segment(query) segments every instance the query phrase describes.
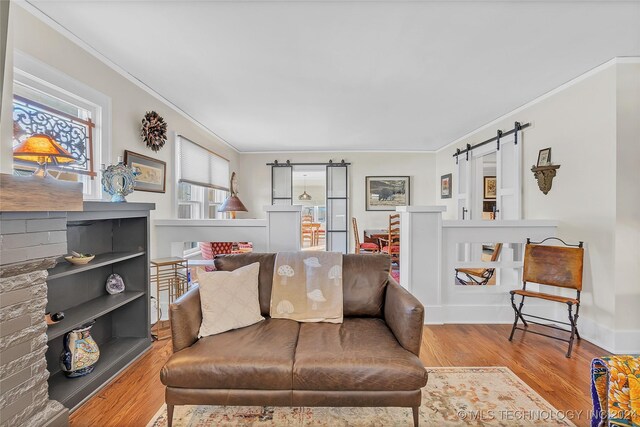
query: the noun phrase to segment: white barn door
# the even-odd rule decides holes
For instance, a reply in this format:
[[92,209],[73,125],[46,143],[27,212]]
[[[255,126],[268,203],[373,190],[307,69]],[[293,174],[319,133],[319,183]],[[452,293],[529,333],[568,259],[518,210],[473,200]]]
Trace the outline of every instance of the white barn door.
[[522,139],[521,130],[515,133],[501,138],[499,148],[496,153],[496,172],[497,183],[496,206],[496,219],[501,220],[513,220],[522,219],[522,143]]
[[471,158],[467,159],[467,155],[460,155],[458,159],[457,170],[457,218],[460,220],[467,220],[471,219],[471,202],[472,180],[472,163]]

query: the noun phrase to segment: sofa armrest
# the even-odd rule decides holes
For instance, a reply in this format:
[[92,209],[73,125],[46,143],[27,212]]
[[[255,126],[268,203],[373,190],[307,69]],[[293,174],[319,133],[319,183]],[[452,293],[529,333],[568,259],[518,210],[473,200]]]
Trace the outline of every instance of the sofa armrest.
[[198,334],[202,321],[202,315],[199,290],[197,287],[187,292],[170,305],[170,318],[173,347],[174,353],[192,345],[198,340]]
[[419,357],[422,336],[424,319],[424,307],[413,295],[399,285],[393,278],[389,277],[389,281],[386,288],[386,292],[384,312],[385,320],[387,324],[401,345],[407,350]]

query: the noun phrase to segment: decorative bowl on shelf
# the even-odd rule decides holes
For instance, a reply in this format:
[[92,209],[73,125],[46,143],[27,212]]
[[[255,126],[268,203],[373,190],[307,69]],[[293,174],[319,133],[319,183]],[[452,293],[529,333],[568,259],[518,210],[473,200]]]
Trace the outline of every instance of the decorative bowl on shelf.
[[[69,262],[75,265],[83,265],[87,264],[95,258],[95,255],[91,254],[77,254],[73,255],[63,257]],[[81,256],[76,256],[79,255]]]

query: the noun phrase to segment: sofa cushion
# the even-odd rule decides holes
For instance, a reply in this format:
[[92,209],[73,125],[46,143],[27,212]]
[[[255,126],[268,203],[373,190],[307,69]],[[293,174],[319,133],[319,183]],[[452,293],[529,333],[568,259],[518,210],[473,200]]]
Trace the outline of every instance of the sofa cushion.
[[383,317],[383,310],[386,287],[388,280],[391,262],[389,255],[369,254],[350,254],[343,256],[343,292],[344,316],[360,316]]
[[274,265],[275,261],[275,253],[245,253],[247,254],[227,255],[222,255],[216,256],[214,263],[217,270],[232,271],[236,269],[256,262],[260,262],[259,283],[259,297],[261,313],[264,316],[268,316],[270,312],[270,305],[272,285]]
[[426,370],[419,359],[400,345],[386,324],[382,319],[370,318],[345,318],[343,324],[313,323],[301,323],[293,370],[293,390],[380,391],[417,390],[424,386],[427,380]]
[[202,317],[202,323],[197,337],[209,336],[252,325],[264,319],[260,313],[258,293],[258,285],[259,263],[254,263],[230,272],[226,271],[202,272],[198,274],[199,287]]
[[[343,313],[345,317],[354,316],[383,317],[383,310],[386,286],[388,281],[391,263],[389,255],[383,254],[349,254],[343,256]],[[269,316],[275,253],[248,253],[236,255],[218,255],[215,259],[215,269],[230,271],[255,262],[260,262],[259,285],[259,297],[262,316]]]
[[299,328],[299,323],[290,320],[269,318],[254,325],[199,339],[195,344],[172,355],[161,371],[161,380],[166,386],[184,388],[253,389],[290,390],[292,386],[292,368]]

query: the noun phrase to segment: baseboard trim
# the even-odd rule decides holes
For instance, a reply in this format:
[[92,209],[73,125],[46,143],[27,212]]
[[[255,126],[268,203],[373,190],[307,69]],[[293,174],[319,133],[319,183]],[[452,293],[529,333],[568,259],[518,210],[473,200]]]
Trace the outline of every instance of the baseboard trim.
[[640,354],[640,330],[619,330],[615,332],[615,354]]
[[613,354],[636,354],[640,353],[640,329],[615,330],[595,322],[591,318],[581,317],[578,322],[578,326],[581,336],[594,344]]
[[615,345],[615,336],[614,331],[609,328],[595,322],[591,319],[587,317],[581,316],[578,321],[578,329],[582,338],[609,352],[614,353]]
[[[461,305],[431,306],[426,305],[424,325],[463,324],[511,324],[514,320],[514,314],[511,306],[498,305],[488,306]],[[640,329],[615,330],[598,323],[587,317],[581,316],[578,322],[578,327],[581,337],[587,341],[603,349],[606,353],[617,354],[640,354]],[[529,314],[566,321],[559,316],[554,306],[544,305],[533,305],[529,304],[526,309]]]
[[[511,306],[499,305],[448,305],[446,306],[425,306],[425,324],[509,324],[514,322],[514,313]],[[543,317],[553,318],[555,313],[554,308],[547,305],[539,305],[529,304],[526,311],[530,314]]]

